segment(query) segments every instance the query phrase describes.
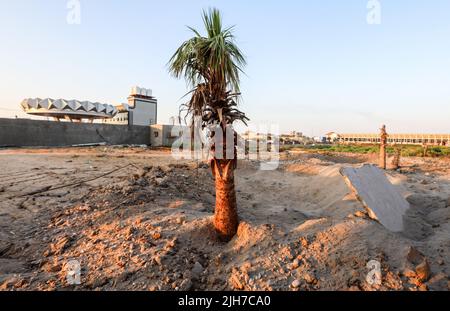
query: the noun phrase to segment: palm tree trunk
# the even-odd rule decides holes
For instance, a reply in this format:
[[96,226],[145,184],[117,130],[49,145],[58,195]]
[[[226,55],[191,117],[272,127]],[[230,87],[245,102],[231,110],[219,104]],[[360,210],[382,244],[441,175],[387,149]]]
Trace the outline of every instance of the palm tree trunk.
[[234,181],[234,176],[235,160],[231,159],[213,159],[211,162],[211,167],[215,178],[216,196],[216,202],[214,220],[214,227],[220,239],[224,241],[228,241],[236,234],[238,225],[238,219],[236,197]]

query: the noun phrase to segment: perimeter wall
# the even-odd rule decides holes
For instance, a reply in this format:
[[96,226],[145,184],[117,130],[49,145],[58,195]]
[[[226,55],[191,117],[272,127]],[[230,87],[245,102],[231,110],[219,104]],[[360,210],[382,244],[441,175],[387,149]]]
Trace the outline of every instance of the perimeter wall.
[[0,146],[22,147],[29,146],[69,146],[78,144],[105,143],[113,145],[120,144],[141,144],[150,145],[150,128],[147,126],[134,126],[122,125],[100,124],[61,122],[22,119],[10,119],[0,118]]

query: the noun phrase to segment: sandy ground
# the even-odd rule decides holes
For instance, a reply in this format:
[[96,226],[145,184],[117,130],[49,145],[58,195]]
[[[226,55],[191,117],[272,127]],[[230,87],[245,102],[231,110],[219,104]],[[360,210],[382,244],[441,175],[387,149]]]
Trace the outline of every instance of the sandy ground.
[[[392,233],[367,216],[367,212],[346,185],[338,170],[343,166],[355,166],[374,161],[374,157],[346,154],[329,154],[283,153],[280,167],[273,171],[260,171],[256,162],[241,161],[236,172],[236,186],[241,223],[236,237],[228,243],[217,242],[211,225],[215,198],[213,180],[207,164],[191,161],[175,161],[168,151],[139,148],[96,147],[98,148],[14,149],[0,151],[0,290],[421,290],[448,290],[450,270],[450,162],[446,159],[403,158],[401,170],[388,172],[389,178],[412,205],[405,219],[406,228],[404,233]],[[366,280],[369,260],[381,262],[382,285],[370,285]],[[68,262],[74,258],[81,264],[81,285],[67,284]]]

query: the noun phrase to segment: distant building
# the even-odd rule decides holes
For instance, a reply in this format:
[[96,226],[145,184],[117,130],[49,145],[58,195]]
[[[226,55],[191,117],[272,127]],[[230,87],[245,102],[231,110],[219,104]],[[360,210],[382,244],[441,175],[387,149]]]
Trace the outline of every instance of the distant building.
[[280,145],[292,145],[301,144],[305,145],[311,143],[312,143],[312,139],[308,137],[304,136],[302,132],[293,131],[288,134],[284,134],[278,135],[268,133],[258,133],[250,131],[246,131],[240,136],[247,141],[257,141],[271,143],[278,141]]
[[103,120],[103,123],[111,124],[124,125],[128,125],[129,123],[129,113],[130,109],[128,105],[129,104],[122,103],[124,104],[116,105],[115,107],[117,111],[117,112],[113,118]]
[[[109,104],[95,103],[87,101],[70,100],[58,99],[56,100],[48,98],[44,99],[37,98],[33,99],[29,98],[22,101],[21,106],[24,111],[29,114],[46,117],[51,117],[56,121],[80,122],[85,121],[92,123],[96,120],[100,120],[104,124],[118,125],[141,126],[149,127],[150,135],[150,139],[149,144],[155,147],[169,147],[182,135],[183,131],[189,131],[188,126],[180,126],[181,120],[179,117],[172,117],[170,121],[171,125],[157,124],[157,99],[152,96],[152,90],[138,87],[133,87],[128,98],[128,102],[114,106]],[[118,127],[120,130],[127,131],[128,129],[124,127]],[[177,126],[177,130],[173,131],[175,126]]]
[[328,132],[330,133],[326,133],[325,136],[326,142],[331,143],[337,142],[339,138],[339,134],[335,132]]
[[149,126],[157,123],[157,99],[152,96],[152,90],[138,87],[133,87],[129,96],[127,105],[125,103],[115,106],[118,112],[113,118],[104,120],[103,122],[113,124],[134,125]]
[[[450,143],[450,134],[396,134],[388,133],[388,144],[399,144],[422,145],[435,145],[448,146]],[[373,144],[380,143],[380,135],[376,133],[365,133],[367,134],[360,133],[350,134],[346,133],[342,134],[338,134],[333,132],[332,131],[333,135],[327,135],[327,138],[334,139],[330,142],[336,142],[342,144]]]
[[65,120],[71,122],[81,122],[84,120],[91,123],[97,119],[103,119],[103,120],[112,118],[117,114],[117,109],[111,105],[94,102],[74,100],[57,99],[45,98],[47,99],[33,98],[35,99],[29,98],[22,101],[21,104],[22,109],[28,114],[38,116],[47,117],[51,117],[56,121]]
[[292,132],[288,134],[284,134],[280,135],[280,144],[288,145],[301,144],[307,144],[310,139],[304,136],[303,137],[303,133],[295,131],[292,131]]
[[270,138],[271,134],[264,133],[260,133],[249,131],[247,131],[240,135],[244,140],[249,141],[266,141]]
[[104,123],[108,124],[129,125],[149,126],[157,123],[157,99],[152,96],[152,90],[138,87],[133,87],[128,98],[128,103],[124,103],[116,106],[95,102],[74,100],[56,99],[47,98],[43,99],[39,98],[29,98],[22,101],[21,106],[26,113],[32,115],[46,117],[51,117],[56,121],[60,121],[79,122],[86,121],[91,123],[95,120],[100,120]]
[[313,142],[318,143],[324,143],[326,138],[324,137],[316,136],[312,138]]

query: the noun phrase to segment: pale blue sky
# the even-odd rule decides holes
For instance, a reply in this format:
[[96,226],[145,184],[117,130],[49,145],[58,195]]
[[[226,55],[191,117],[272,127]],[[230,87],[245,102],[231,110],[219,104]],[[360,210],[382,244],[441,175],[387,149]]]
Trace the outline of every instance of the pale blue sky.
[[167,123],[170,116],[177,114],[181,96],[186,93],[184,81],[177,81],[167,73],[166,63],[177,47],[191,35],[185,26],[189,25],[201,29],[201,9],[215,6],[222,11],[225,25],[236,25],[237,42],[248,57],[248,65],[242,83],[243,100],[241,107],[255,123],[279,123],[282,131],[296,130],[319,136],[332,129],[341,132],[373,132],[384,122],[392,132],[450,132],[450,0],[381,0],[381,25],[367,25],[367,0],[251,1],[199,1],[81,0],[81,25],[69,25],[66,21],[66,0],[0,0],[0,116],[14,116],[22,99],[28,97],[49,97],[98,101],[114,104],[125,102],[131,86],[138,85],[152,89],[159,102],[159,123]]

